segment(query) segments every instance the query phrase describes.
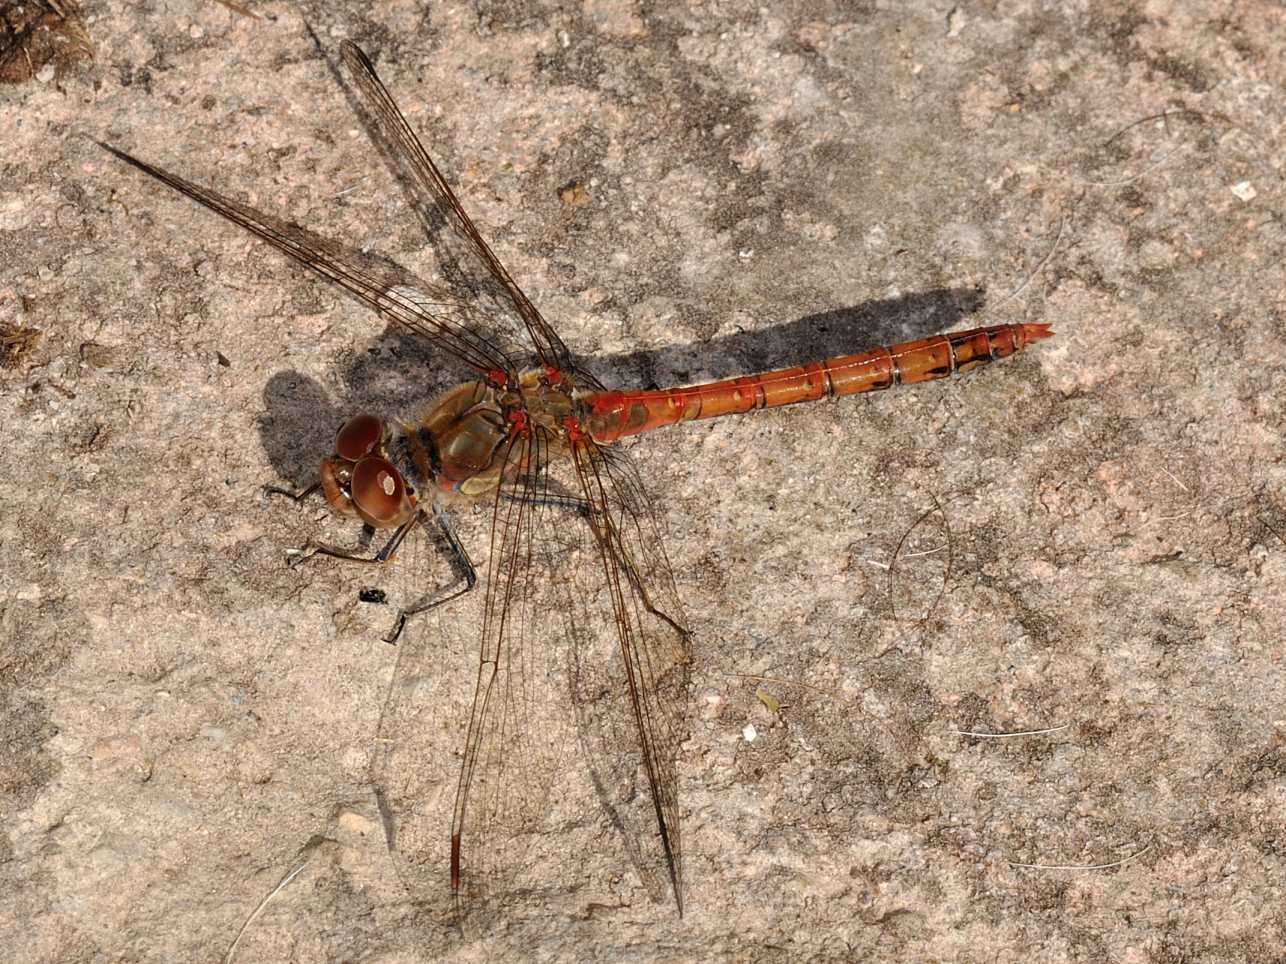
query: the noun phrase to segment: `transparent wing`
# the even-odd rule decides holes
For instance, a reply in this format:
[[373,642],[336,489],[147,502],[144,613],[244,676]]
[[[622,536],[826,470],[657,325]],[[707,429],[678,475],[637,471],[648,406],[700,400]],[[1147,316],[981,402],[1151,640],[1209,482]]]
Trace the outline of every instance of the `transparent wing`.
[[[414,893],[449,916],[490,919],[484,910],[533,890],[561,891],[577,870],[565,861],[565,844],[541,832],[562,762],[586,747],[594,784],[611,817],[602,826],[617,832],[653,896],[660,897],[669,885],[682,894],[675,760],[683,734],[689,644],[658,533],[631,465],[594,447],[578,452],[576,461],[549,449],[538,430],[508,451],[512,480],[492,505],[485,531],[475,522],[474,538],[491,547],[487,560],[475,559],[483,576],[482,592],[408,624],[395,683],[384,713],[375,782],[381,789],[395,860]],[[453,781],[447,761],[448,749],[461,746]],[[466,696],[459,684],[466,678],[474,683]]]
[[[570,371],[571,361],[567,348],[515,282],[481,236],[443,176],[410,127],[364,52],[349,40],[342,44],[342,56],[369,108],[376,118],[383,141],[409,174],[414,185],[423,192],[428,210],[437,212],[459,243],[453,253],[456,267],[462,272],[454,281],[462,287],[467,287],[480,306],[488,306],[493,312],[518,317],[525,327],[541,363]],[[445,247],[448,239],[439,233],[438,247]]]
[[[543,433],[511,439],[505,458],[511,481],[486,512],[460,518],[459,538],[489,554],[474,560],[480,575],[479,591],[407,622],[396,676],[380,724],[380,748],[373,775],[385,806],[386,826],[394,858],[412,893],[448,920],[463,912],[473,918],[519,891],[547,886],[549,871],[530,856],[547,810],[550,785],[576,739],[567,696],[566,588],[555,581],[569,526],[582,525],[551,492],[549,454]],[[443,580],[442,563],[433,557],[411,559],[402,576],[416,584]],[[415,597],[414,585],[403,593]]]
[[514,377],[512,338],[495,319],[489,318],[474,305],[443,285],[428,285],[395,264],[345,248],[296,225],[287,224],[138,159],[114,147],[99,143],[111,153],[257,236],[290,257],[353,294],[384,317],[431,340],[436,346],[485,376],[494,377],[498,372]]
[[586,570],[597,577],[600,612],[606,603],[614,631],[577,649],[573,680],[578,726],[590,753],[596,782],[622,834],[630,856],[655,899],[661,899],[667,880],[682,914],[682,857],[676,771],[679,748],[686,736],[686,711],[691,654],[689,637],[656,520],[636,470],[625,451],[607,450],[585,438],[573,448],[575,469],[589,510],[588,521],[599,564]]
[[464,905],[479,905],[506,894],[523,862],[529,835],[537,831],[545,813],[549,788],[572,736],[566,729],[567,715],[554,712],[565,692],[558,664],[565,662],[563,592],[555,577],[561,554],[558,533],[560,512],[551,500],[549,453],[544,432],[511,439],[506,462],[516,474],[512,485],[497,495],[493,509],[477,673],[451,823],[450,880],[452,890]]

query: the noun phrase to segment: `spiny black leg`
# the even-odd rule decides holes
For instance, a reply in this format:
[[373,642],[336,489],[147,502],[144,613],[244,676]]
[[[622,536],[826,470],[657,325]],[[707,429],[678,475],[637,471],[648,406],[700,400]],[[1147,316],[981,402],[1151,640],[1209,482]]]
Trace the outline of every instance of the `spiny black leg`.
[[[409,617],[428,611],[459,597],[472,590],[477,582],[476,570],[465,549],[458,537],[448,515],[440,506],[434,504],[434,517],[440,532],[445,538],[450,552],[449,560],[456,577],[452,582],[429,593],[399,612],[395,625],[385,637],[384,641],[393,644],[399,638]],[[428,520],[422,511],[416,518],[428,530]]]
[[[363,555],[309,540],[303,548],[288,551],[291,555],[290,565],[297,566],[318,555],[322,555],[346,561],[367,564],[382,564],[388,561],[422,513],[417,512],[415,516],[398,527],[386,545],[372,556]],[[366,544],[363,548],[369,548],[369,533],[364,532]]]
[[[321,489],[321,483],[318,481],[297,492],[276,486],[264,486],[265,495],[279,495],[290,499],[298,504]],[[318,553],[346,559],[358,559],[356,555],[324,546],[310,552],[307,546],[299,550],[291,550],[292,557],[291,564],[297,565]],[[375,530],[370,525],[364,525],[358,541],[360,548],[364,551],[368,550]],[[359,561],[372,561],[361,558]],[[377,558],[373,561],[383,561]]]
[[[472,590],[477,582],[476,570],[444,510],[435,503],[433,512],[437,527],[449,550],[449,561],[456,578],[446,585],[428,593],[411,605],[399,611],[394,627],[383,639],[394,644],[400,635],[408,617],[433,609]],[[289,550],[291,567],[296,567],[317,556],[325,556],[343,561],[369,565],[382,565],[390,561],[416,523],[425,527],[431,540],[436,533],[429,529],[427,514],[421,509],[409,520],[398,527],[385,545],[371,556],[309,540],[303,548]],[[318,483],[299,493],[276,489],[270,490],[298,501],[320,488]],[[365,525],[361,538],[362,548],[368,550],[374,530]],[[362,592],[370,596],[372,591],[368,589]]]
[[382,563],[388,561],[400,546],[414,523],[422,517],[422,512],[417,511],[414,517],[399,527],[386,545],[376,553],[375,560]]
[[360,549],[364,552],[369,550],[375,534],[376,530],[368,524],[364,524],[359,534],[357,542]]

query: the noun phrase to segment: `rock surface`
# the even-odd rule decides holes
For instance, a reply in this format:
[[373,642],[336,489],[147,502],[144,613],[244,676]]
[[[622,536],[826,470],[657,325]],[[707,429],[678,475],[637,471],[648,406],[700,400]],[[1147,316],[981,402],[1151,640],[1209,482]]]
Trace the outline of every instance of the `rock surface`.
[[[0,372],[0,819],[0,943],[16,961],[220,961],[264,897],[298,869],[240,936],[234,960],[761,959],[1264,961],[1285,955],[1286,474],[1281,445],[1286,401],[1285,14],[1277,4],[639,3],[109,3],[88,11],[94,62],[0,93],[0,325],[43,332]],[[695,642],[689,737],[680,755],[687,913],[650,900],[597,805],[575,741],[529,865],[541,883],[460,933],[408,892],[385,843],[370,771],[400,651],[379,641],[390,613],[356,598],[371,576],[329,563],[289,570],[284,550],[334,526],[320,509],[265,501],[261,485],[307,483],[346,411],[395,412],[459,379],[337,291],[100,150],[102,139],[252,205],[434,275],[423,233],[332,71],[343,37],[362,45],[511,272],[600,379],[624,386],[684,384],[982,324],[1051,321],[1058,337],[963,379],[663,431],[628,444],[654,494]],[[468,704],[471,655],[422,642],[424,697]],[[421,745],[449,773],[461,746],[455,731]],[[540,702],[554,727],[567,696],[554,688]],[[461,530],[483,533],[485,520],[465,509]]]

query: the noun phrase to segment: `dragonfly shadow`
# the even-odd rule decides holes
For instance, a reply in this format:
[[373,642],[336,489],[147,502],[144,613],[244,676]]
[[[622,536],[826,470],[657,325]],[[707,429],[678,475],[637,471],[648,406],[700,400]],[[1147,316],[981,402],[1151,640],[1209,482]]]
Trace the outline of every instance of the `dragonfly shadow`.
[[985,293],[977,288],[942,288],[811,314],[792,322],[761,329],[738,331],[688,345],[645,350],[576,360],[595,374],[616,374],[623,384],[608,387],[656,388],[669,387],[698,378],[724,378],[807,363],[904,341],[920,339],[952,327],[984,307]]
[[[973,288],[943,288],[807,315],[792,322],[760,330],[734,332],[696,343],[605,355],[574,355],[575,364],[604,380],[610,387],[633,388],[674,387],[696,376],[727,377],[808,362],[926,336],[952,327],[984,307],[985,293]],[[274,375],[264,388],[265,413],[259,424],[264,450],[278,476],[300,486],[314,482],[319,461],[331,453],[336,432],[346,419],[362,411],[388,418],[412,418],[440,393],[470,376],[466,370],[434,350],[427,338],[392,325],[346,361],[341,373],[342,401],[310,377],[291,370]],[[398,265],[386,264],[409,284],[426,287]],[[373,255],[350,253],[370,263]]]
[[264,387],[265,412],[258,419],[258,427],[265,452],[276,474],[276,480],[286,480],[290,485],[301,489],[316,481],[321,460],[332,453],[336,434],[345,416],[320,384],[309,377],[293,371],[285,371],[274,375]]
[[[605,381],[609,387],[644,388],[664,387],[794,365],[922,337],[953,326],[962,318],[983,308],[983,292],[969,288],[942,288],[819,313],[764,330],[740,331],[691,344],[610,355],[573,355],[573,365]],[[331,453],[335,433],[347,417],[361,412],[411,418],[430,400],[469,374],[434,351],[428,339],[393,325],[349,361],[342,372],[344,404],[338,406],[325,388],[298,372],[279,373],[264,387],[265,414],[259,422],[264,449],[278,476],[300,486],[313,482],[319,460]],[[403,153],[392,148],[368,101],[323,51],[323,58],[427,235],[445,285],[428,285],[388,259],[303,232],[314,246],[345,263],[360,267],[365,276],[385,287],[404,286],[428,292],[445,288],[469,298],[481,337],[489,336],[484,319],[492,310],[513,310],[498,279],[487,273],[468,240],[446,223],[450,217],[442,199],[417,189]],[[308,29],[320,53],[323,49],[319,38]],[[513,345],[497,345],[506,354]]]
[[[363,411],[386,418],[415,416],[417,404],[422,405],[468,376],[458,363],[450,368],[444,362],[455,362],[433,351],[428,339],[390,323],[385,332],[348,360],[340,374],[343,382],[340,404],[335,399],[335,394],[307,375],[294,371],[278,372],[264,387],[265,411],[258,424],[264,449],[279,478],[303,486],[315,481],[319,460],[333,453],[334,437],[344,421]],[[386,288],[401,285],[427,291],[433,288],[389,259],[330,241],[300,230],[333,255],[361,268],[367,277],[378,279]],[[369,306],[355,295],[345,292],[353,301],[369,310]]]

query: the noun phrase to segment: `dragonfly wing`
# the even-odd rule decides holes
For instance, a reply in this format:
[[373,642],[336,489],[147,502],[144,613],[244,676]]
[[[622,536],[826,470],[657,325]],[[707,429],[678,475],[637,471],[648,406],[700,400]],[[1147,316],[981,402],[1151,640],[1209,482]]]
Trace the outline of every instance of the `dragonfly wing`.
[[444,286],[426,284],[395,264],[353,251],[302,228],[271,217],[139,159],[110,145],[101,144],[107,151],[241,227],[352,294],[386,318],[411,331],[429,338],[435,345],[485,376],[513,368],[507,352],[498,347],[498,333],[478,308]]
[[[564,844],[539,830],[550,806],[550,789],[564,759],[585,746],[597,791],[610,813],[605,832],[621,831],[626,850],[655,898],[671,888],[682,899],[676,758],[684,733],[689,646],[668,562],[636,472],[623,455],[581,443],[572,458],[550,459],[539,429],[510,449],[511,478],[489,512],[490,557],[479,565],[483,591],[408,622],[398,673],[381,723],[380,758],[375,769],[394,857],[417,896],[444,897],[453,882],[459,910],[475,922],[490,919],[480,912],[531,890],[561,891],[567,881],[549,879]],[[457,780],[452,787],[444,752],[462,743]],[[476,681],[471,694],[456,693],[451,685],[467,673]],[[482,637],[472,657],[466,636]],[[417,582],[444,580],[420,572]]]
[[[596,573],[600,584],[585,590],[610,607],[611,632],[597,641],[579,640],[573,677],[579,731],[590,749],[595,778],[630,853],[654,899],[660,899],[667,882],[682,913],[682,860],[676,766],[679,748],[686,736],[686,706],[691,653],[689,636],[658,526],[636,470],[624,451],[605,449],[584,439],[574,449],[576,470],[586,502],[598,566],[584,566],[585,573]],[[590,650],[595,643],[609,647],[607,653]]]
[[553,579],[558,548],[548,537],[557,526],[558,508],[551,503],[548,451],[543,432],[512,439],[506,461],[514,475],[512,484],[496,496],[491,518],[491,550],[487,568],[477,675],[451,823],[450,877],[452,889],[466,907],[502,897],[512,886],[546,810],[549,788],[572,735],[566,730],[565,693],[560,665],[565,658],[562,589]]
[[[566,508],[567,498],[552,490],[545,438],[537,431],[509,442],[510,483],[496,497],[485,526],[479,524],[480,513],[462,519],[461,541],[491,542],[487,559],[476,558],[481,590],[408,621],[394,683],[381,720],[379,754],[374,768],[391,849],[401,875],[415,896],[447,917],[484,921],[483,909],[494,908],[520,893],[551,887],[545,854],[538,834],[547,810],[551,783],[575,741],[566,690],[569,619],[566,588],[555,580],[568,525],[581,524]],[[441,583],[445,577],[411,561],[411,581]],[[464,679],[475,681],[471,691],[461,692]]]
[[[342,47],[342,56],[369,108],[377,120],[382,139],[410,176],[411,181],[424,197],[429,211],[436,211],[449,227],[457,243],[454,260],[461,273],[460,285],[469,288],[474,297],[494,310],[520,319],[542,364],[551,365],[562,371],[570,370],[570,357],[566,347],[516,283],[482,237],[449,185],[405,119],[365,53],[349,40]],[[439,248],[449,243],[447,237],[439,231]]]

